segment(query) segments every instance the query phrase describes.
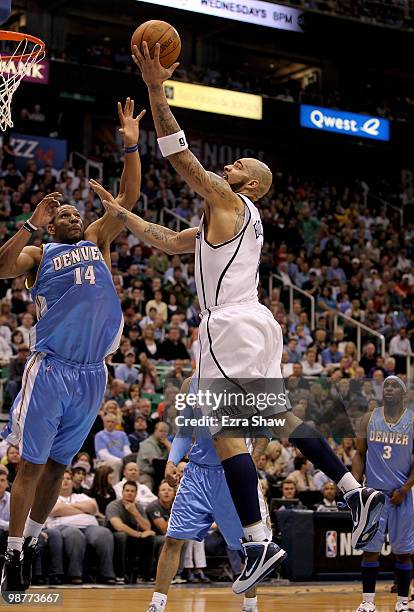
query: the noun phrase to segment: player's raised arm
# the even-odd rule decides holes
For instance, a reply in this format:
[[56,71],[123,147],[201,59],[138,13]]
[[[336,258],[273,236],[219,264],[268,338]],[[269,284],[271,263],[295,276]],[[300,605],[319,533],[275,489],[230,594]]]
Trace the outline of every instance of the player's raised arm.
[[[131,210],[136,203],[140,194],[141,180],[141,165],[138,151],[139,129],[139,123],[146,111],[144,110],[134,119],[134,100],[127,98],[123,109],[120,102],[117,103],[118,114],[121,126],[119,130],[123,137],[124,145],[124,165],[120,184],[120,188],[117,200],[121,206],[127,210]],[[103,249],[113,241],[123,228],[123,224],[112,216],[106,214],[100,219],[89,226],[85,233],[85,238],[94,242]]]
[[96,181],[91,180],[90,185],[95,192],[101,199],[107,213],[119,223],[123,226],[125,225],[135,236],[151,245],[162,250],[168,254],[193,253],[195,250],[195,241],[197,232],[197,228],[189,228],[180,232],[176,232],[170,229],[144,220],[123,208],[115,198]]
[[13,278],[27,273],[34,268],[40,263],[42,253],[40,248],[35,246],[27,246],[33,232],[42,227],[46,227],[53,219],[55,215],[56,209],[59,205],[58,198],[62,195],[58,192],[53,192],[43,198],[28,221],[26,221],[19,231],[0,248],[0,278]]
[[160,45],[156,43],[153,60],[150,56],[147,44],[144,40],[142,44],[143,54],[134,46],[134,61],[140,69],[144,80],[148,88],[151,108],[160,147],[164,156],[168,158],[174,168],[185,180],[191,188],[213,205],[231,208],[238,199],[226,181],[222,178],[211,172],[206,171],[196,157],[188,148],[184,134],[169,107],[162,83],[171,77],[178,63],[173,64],[169,69],[163,67],[159,61]]

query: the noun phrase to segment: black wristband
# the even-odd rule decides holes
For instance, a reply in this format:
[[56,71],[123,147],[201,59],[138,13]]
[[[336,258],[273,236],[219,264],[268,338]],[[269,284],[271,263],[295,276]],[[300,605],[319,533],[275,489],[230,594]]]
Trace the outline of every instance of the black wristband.
[[28,221],[27,221],[23,224],[23,228],[31,234],[33,234],[39,228],[37,228]]

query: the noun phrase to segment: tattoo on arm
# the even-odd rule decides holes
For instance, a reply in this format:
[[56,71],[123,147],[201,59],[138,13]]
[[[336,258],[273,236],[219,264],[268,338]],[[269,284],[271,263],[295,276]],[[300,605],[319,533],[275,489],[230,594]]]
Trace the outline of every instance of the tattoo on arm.
[[244,222],[244,206],[242,207],[236,207],[235,210],[236,217],[235,226],[234,230],[236,235],[239,232],[243,226]]
[[117,213],[117,219],[123,223],[125,224],[127,220],[127,216],[126,212],[122,211],[121,211]]
[[165,228],[161,226],[155,224],[149,223],[147,227],[144,230],[144,234],[149,234],[149,237],[159,240],[167,244],[171,244],[175,240],[177,240],[177,233],[169,228]]

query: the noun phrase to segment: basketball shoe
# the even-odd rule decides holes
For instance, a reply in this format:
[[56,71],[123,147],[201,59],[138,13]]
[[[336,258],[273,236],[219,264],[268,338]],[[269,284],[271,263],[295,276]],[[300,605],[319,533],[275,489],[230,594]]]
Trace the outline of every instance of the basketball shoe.
[[8,594],[13,593],[23,593],[25,589],[23,584],[22,575],[23,553],[17,550],[7,549],[4,558],[4,562],[1,580],[1,593],[4,600],[8,603],[19,603],[8,600]]
[[37,538],[31,537],[26,537],[24,540],[22,552],[23,552],[22,575],[22,579],[23,587],[25,590],[29,588],[31,583],[32,577],[32,565],[34,557],[37,551]]
[[363,601],[357,609],[356,612],[376,612],[376,607],[374,603],[368,602]]
[[254,542],[250,542],[243,541],[242,545],[245,556],[245,564],[241,574],[233,584],[232,589],[235,594],[241,594],[252,588],[256,584],[262,580],[279,566],[287,556],[286,552],[274,543],[270,541]]
[[413,611],[414,611],[414,596],[412,595],[410,600],[408,604],[408,610]]
[[379,527],[379,522],[381,514],[385,501],[385,497],[383,493],[367,487],[362,487],[349,492],[344,495],[344,499],[351,512],[353,521],[352,546],[355,549],[360,549],[373,539],[376,534]]
[[399,602],[397,602],[395,608],[395,612],[409,612],[412,608],[409,607],[410,603],[409,605],[408,599],[407,601]]

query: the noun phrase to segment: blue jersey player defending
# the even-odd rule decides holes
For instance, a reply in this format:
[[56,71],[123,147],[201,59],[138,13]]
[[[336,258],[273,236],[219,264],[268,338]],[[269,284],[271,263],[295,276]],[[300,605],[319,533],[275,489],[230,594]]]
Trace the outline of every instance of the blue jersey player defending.
[[[11,509],[9,535],[1,585],[2,596],[7,600],[7,592],[26,590],[30,584],[31,562],[41,528],[58,498],[63,472],[82,445],[95,420],[104,395],[107,378],[104,358],[117,349],[123,328],[122,312],[111,274],[110,245],[124,225],[107,214],[84,229],[80,214],[74,206],[66,204],[59,206],[58,198],[61,194],[54,192],[41,201],[28,222],[0,249],[0,278],[12,278],[25,275],[37,310],[37,323],[31,332],[30,352],[22,380],[22,388],[13,405],[8,426],[2,434],[11,443],[20,445],[21,462],[11,493]],[[117,103],[125,149],[124,169],[118,199],[119,204],[130,211],[139,197],[141,173],[138,151],[139,121],[143,114],[133,118],[133,101],[128,98],[124,109]],[[28,245],[32,233],[39,227],[46,227],[53,241],[41,247]]]
[[[164,612],[170,584],[178,569],[181,550],[186,540],[203,541],[213,522],[217,524],[229,548],[242,552],[241,541],[243,537],[243,530],[231,497],[222,466],[215,450],[212,438],[207,427],[184,428],[174,437],[166,469],[166,477],[170,485],[176,487],[179,481],[177,465],[189,451],[189,462],[186,467],[171,512],[165,543],[158,562],[155,590],[152,600],[147,612]],[[258,612],[256,591],[254,587],[245,593],[242,612]],[[263,523],[269,539],[273,538],[266,503],[260,490],[260,503]],[[197,393],[197,376],[192,378],[184,381],[181,392],[187,393],[188,386],[190,393]],[[185,417],[202,416],[188,407],[188,411],[180,414]],[[287,555],[280,548],[282,559]]]
[[398,595],[395,611],[400,612],[414,609],[408,602],[408,598],[412,572],[411,556],[414,552],[414,499],[413,495],[414,477],[413,450],[413,412],[409,409],[404,408],[404,398],[406,387],[403,381],[395,376],[389,376],[384,380],[383,399],[383,407],[378,407],[372,412],[363,417],[357,443],[357,452],[353,460],[352,470],[356,479],[361,480],[365,472],[368,486],[381,491],[386,495],[386,502],[380,520],[380,527],[372,541],[365,545],[362,564],[363,600],[356,612],[375,612],[375,590],[379,564],[379,556],[387,531],[396,562],[397,591]]

